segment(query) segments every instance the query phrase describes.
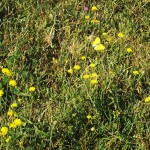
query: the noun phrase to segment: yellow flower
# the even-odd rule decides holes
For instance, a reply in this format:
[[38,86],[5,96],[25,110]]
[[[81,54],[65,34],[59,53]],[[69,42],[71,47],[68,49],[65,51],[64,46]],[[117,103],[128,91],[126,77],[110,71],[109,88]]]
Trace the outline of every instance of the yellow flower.
[[107,36],[107,33],[105,32],[101,34],[104,36]]
[[118,33],[118,37],[123,38],[124,36],[124,34],[120,32]]
[[92,22],[90,23],[100,23],[100,21],[96,19],[94,19],[90,21]]
[[86,17],[85,15],[85,19],[89,19],[91,17],[87,15]]
[[7,113],[7,115],[11,117],[12,115],[13,117],[14,111],[10,109],[9,109]]
[[149,103],[150,101],[150,96],[147,97],[147,99],[146,97],[144,101],[147,103]]
[[10,86],[14,86],[13,87],[17,85],[17,84],[16,80],[10,80],[9,83]]
[[94,131],[96,129],[93,127],[89,130]]
[[8,127],[4,126],[5,127],[2,127],[0,131],[1,131],[0,134],[0,135],[4,136],[7,135],[8,131]]
[[98,10],[96,6],[92,6],[91,11],[95,11]]
[[31,86],[29,89],[30,92],[34,92],[35,91],[35,87]]
[[19,118],[15,119],[10,125],[10,128],[15,128],[22,125],[22,123],[21,119],[17,119]]
[[11,136],[10,136],[4,141],[7,143],[11,140]]
[[18,104],[17,103],[13,103],[9,106],[12,108],[14,108],[18,107]]
[[91,115],[87,115],[86,117],[87,119],[91,119],[93,117]]
[[69,69],[67,72],[70,74],[73,74],[73,69]]
[[7,68],[2,68],[2,73],[8,75],[6,76],[11,76],[13,74],[12,71]]
[[98,77],[97,73],[92,73],[91,76],[93,78]]
[[21,102],[23,100],[20,98],[18,98],[18,102]]
[[134,75],[138,75],[140,73],[136,70],[134,71],[133,72]]
[[75,65],[74,68],[76,70],[80,70],[81,67],[79,65]]
[[83,75],[83,77],[84,79],[88,79],[90,77],[87,73],[86,75]]
[[130,48],[128,48],[126,49],[128,53],[131,53],[132,51],[132,49]]
[[0,97],[2,97],[4,93],[3,90],[0,90]]
[[93,81],[92,79],[90,83],[93,84],[97,84],[99,82],[95,79],[93,79]]
[[86,58],[86,56],[82,56],[81,59],[81,60],[85,60]]
[[97,65],[93,63],[92,62],[89,66],[91,67],[95,67]]

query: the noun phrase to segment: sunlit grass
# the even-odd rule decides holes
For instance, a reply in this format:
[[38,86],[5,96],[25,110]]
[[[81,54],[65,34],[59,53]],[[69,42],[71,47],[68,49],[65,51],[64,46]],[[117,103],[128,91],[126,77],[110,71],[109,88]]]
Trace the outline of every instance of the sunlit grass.
[[149,45],[149,1],[142,2],[129,0],[127,1],[84,1],[71,0],[63,1],[20,1],[2,1],[1,6],[0,38],[1,36],[0,64],[0,149],[37,149],[41,150],[45,149],[49,150],[80,149],[86,150],[125,149],[148,149],[149,145],[150,122],[149,121],[150,92]]

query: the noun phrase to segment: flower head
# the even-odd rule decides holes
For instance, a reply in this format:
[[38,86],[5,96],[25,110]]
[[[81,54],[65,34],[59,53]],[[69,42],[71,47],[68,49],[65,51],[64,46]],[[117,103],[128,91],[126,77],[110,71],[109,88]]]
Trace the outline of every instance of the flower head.
[[84,11],[88,11],[90,9],[86,6],[84,6]]
[[133,72],[134,75],[138,75],[140,73],[136,70],[134,71]]
[[96,78],[98,77],[97,73],[93,73],[92,72],[91,77],[93,78],[97,77]]
[[86,56],[82,56],[81,59],[81,60],[85,60],[86,58]]
[[93,68],[94,67],[97,65],[93,63],[92,62],[89,66]]
[[91,76],[87,74],[83,75],[84,80],[85,79],[87,79]]
[[95,6],[92,6],[91,11],[95,11],[99,9]]
[[9,109],[7,113],[7,115],[11,117],[12,115],[13,117],[14,111],[10,109]]
[[2,73],[8,75],[6,76],[11,76],[13,74],[12,71],[7,68],[2,68]]
[[0,135],[4,136],[7,135],[8,131],[8,127],[4,126],[5,127],[2,127],[0,131]]
[[21,119],[17,119],[19,118],[15,119],[10,125],[10,128],[15,128],[22,125],[22,123]]
[[150,96],[147,97],[147,99],[146,97],[144,101],[147,103],[149,103],[150,101]]
[[81,67],[79,65],[75,65],[74,68],[76,70],[80,70]]
[[18,104],[17,103],[13,103],[9,106],[12,108],[14,108],[18,107]]
[[9,85],[15,87],[17,84],[16,80],[10,80],[9,83]]
[[4,91],[2,90],[0,90],[0,97],[2,97],[4,93]]
[[70,69],[66,71],[70,74],[73,74],[73,69]]
[[125,35],[121,32],[119,32],[118,35],[118,37],[123,38],[124,36]]
[[90,17],[91,16],[87,15],[86,14],[85,19],[89,20],[87,19],[90,19]]
[[131,53],[132,51],[132,49],[130,48],[128,48],[126,49],[128,53]]
[[97,84],[99,82],[95,79],[93,79],[93,81],[92,79],[90,83],[93,84]]
[[30,92],[34,92],[35,91],[35,87],[31,86],[29,89]]
[[86,117],[87,119],[91,119],[93,117],[91,115],[87,115]]

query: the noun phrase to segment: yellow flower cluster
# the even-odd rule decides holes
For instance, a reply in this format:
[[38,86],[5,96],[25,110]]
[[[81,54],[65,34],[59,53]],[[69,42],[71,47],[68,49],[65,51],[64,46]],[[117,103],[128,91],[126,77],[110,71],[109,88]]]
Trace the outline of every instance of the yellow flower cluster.
[[16,80],[10,80],[9,83],[10,86],[15,87],[17,84]]
[[0,131],[0,135],[4,136],[7,135],[8,131],[8,127],[4,126],[3,126]]
[[33,92],[37,89],[35,87],[31,86],[29,89],[30,92]]
[[146,97],[144,101],[147,103],[149,103],[150,101],[150,96],[149,96],[147,97]]
[[8,76],[12,76],[13,72],[12,74],[12,71],[7,68],[2,68],[2,73]]
[[19,118],[15,119],[10,125],[9,124],[10,128],[15,128],[22,125],[22,123],[21,119],[17,119]]

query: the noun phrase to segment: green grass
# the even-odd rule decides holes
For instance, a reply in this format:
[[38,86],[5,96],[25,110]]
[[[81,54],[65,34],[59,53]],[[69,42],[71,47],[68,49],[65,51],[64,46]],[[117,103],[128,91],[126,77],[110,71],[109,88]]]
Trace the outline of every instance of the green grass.
[[[10,0],[1,0],[0,5],[0,62],[1,70],[6,67],[13,72],[13,76],[8,76],[0,71],[0,88],[4,93],[0,98],[0,149],[13,150],[98,150],[124,149],[148,150],[150,143],[150,123],[149,119],[150,113],[150,104],[144,100],[150,96],[150,70],[149,63],[150,59],[149,42],[149,35],[150,31],[149,24],[149,14],[150,2],[147,0],[140,1],[136,0],[114,0],[102,1],[68,0],[64,1],[42,0],[28,0],[24,1],[18,0],[14,1]],[[96,37],[100,37],[102,43],[105,47],[105,51],[95,51],[92,43]],[[18,118],[23,122],[12,129],[11,123]],[[17,86],[11,87],[8,82],[12,79],[17,80]],[[91,74],[96,72],[98,77],[92,77],[99,83],[91,84],[92,79]],[[99,9],[96,11],[91,11],[91,6],[95,6]],[[85,74],[91,75],[89,79],[82,79]],[[79,65],[81,70],[75,70],[73,65]],[[100,23],[90,23],[94,19],[100,20]],[[31,86],[37,89],[33,92],[28,91]],[[3,127],[7,127],[8,131],[4,136]],[[10,110],[14,110],[12,116],[7,115]],[[117,37],[120,32],[124,34],[123,38]],[[90,11],[84,11],[84,6],[88,6]],[[92,62],[97,65],[93,68],[89,66]],[[18,107],[11,107],[12,103],[17,103]],[[70,74],[67,71],[72,68],[74,73]],[[126,48],[131,48],[132,52],[128,53]],[[83,55],[87,58],[84,60],[80,59]],[[90,16],[90,19],[85,20],[85,16]],[[139,71],[136,76],[133,71]],[[102,34],[107,32],[107,35]]]

